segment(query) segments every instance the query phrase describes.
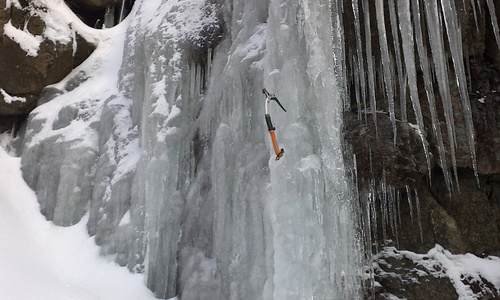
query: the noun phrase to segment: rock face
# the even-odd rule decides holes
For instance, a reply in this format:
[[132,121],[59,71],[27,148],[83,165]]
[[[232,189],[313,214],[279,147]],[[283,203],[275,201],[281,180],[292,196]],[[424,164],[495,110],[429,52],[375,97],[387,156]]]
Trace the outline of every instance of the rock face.
[[[389,245],[418,253],[426,253],[437,244],[454,253],[471,253],[480,257],[500,255],[500,73],[499,46],[495,42],[489,14],[478,14],[477,25],[470,6],[463,8],[460,1],[455,1],[460,12],[458,16],[462,32],[463,47],[468,51],[465,57],[468,71],[467,82],[474,129],[477,170],[478,176],[474,174],[461,100],[453,69],[449,67],[450,90],[456,134],[456,177],[451,167],[451,152],[447,134],[443,133],[445,156],[450,169],[451,189],[447,183],[441,165],[438,152],[438,144],[433,133],[431,113],[427,101],[421,100],[426,141],[430,152],[427,161],[421,138],[413,125],[417,123],[408,91],[406,91],[408,122],[396,117],[396,140],[389,114],[389,105],[384,101],[387,96],[381,83],[376,91],[377,103],[377,128],[370,111],[365,117],[363,103],[351,101],[352,111],[345,113],[344,118],[346,141],[355,156],[358,189],[362,208],[372,205],[372,237],[373,252],[377,253]],[[416,283],[418,276],[411,276],[415,266],[404,260],[387,259],[383,255],[375,256],[376,271],[374,280],[379,283],[374,296],[378,299],[391,299],[389,294],[410,299],[456,299],[457,295],[449,280],[427,274]],[[490,283],[484,281],[477,283],[466,282],[480,299],[495,299],[499,296],[494,293],[483,293]],[[445,132],[446,124],[438,88],[434,88],[437,99],[437,113],[442,131]],[[426,99],[426,92],[419,63],[417,67],[419,99]],[[353,33],[347,34],[348,52],[357,51]],[[377,37],[372,35],[373,55],[380,60]],[[382,65],[375,64],[378,80],[382,81]],[[485,2],[479,2],[483,12],[489,12]],[[397,117],[401,106],[396,100],[395,107]],[[448,64],[452,65],[451,54],[448,48]],[[378,29],[372,22],[372,32],[376,34]],[[371,7],[371,15],[375,20],[375,8]],[[399,274],[404,276],[390,276],[386,274]],[[386,17],[390,14],[386,5]],[[390,32],[390,25],[386,24],[386,29]],[[500,6],[496,4],[497,16]]]
[[[6,9],[6,0],[1,0],[0,5],[0,32],[1,36],[0,45],[0,69],[10,71],[0,73],[0,113],[1,121],[0,128],[11,128],[13,124],[23,119],[35,106],[40,93],[45,86],[58,82],[66,76],[73,68],[81,63],[91,54],[95,47],[79,35],[75,38],[76,48],[75,52],[73,42],[63,43],[55,43],[44,36],[45,24],[36,13],[36,9],[26,1],[20,1],[22,7],[11,6]],[[37,51],[27,51],[22,44],[15,41],[11,36],[21,34],[40,42]],[[11,32],[5,32],[6,25]],[[10,118],[2,118],[7,115]]]

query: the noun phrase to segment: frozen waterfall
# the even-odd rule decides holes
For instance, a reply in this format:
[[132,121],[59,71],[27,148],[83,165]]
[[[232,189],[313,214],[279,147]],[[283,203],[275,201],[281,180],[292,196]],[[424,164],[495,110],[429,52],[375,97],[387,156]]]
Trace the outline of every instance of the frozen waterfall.
[[[460,25],[463,10],[473,11],[475,26],[478,14],[487,13],[478,1],[422,0],[323,0],[319,1],[265,0],[136,0],[131,13],[116,27],[100,30],[89,28],[71,14],[62,1],[32,0],[43,9],[39,16],[48,24],[55,39],[72,40],[76,33],[99,45],[93,54],[64,80],[44,89],[39,105],[30,115],[23,140],[22,165],[24,179],[36,192],[44,215],[58,225],[69,226],[88,216],[87,228],[104,253],[132,271],[147,274],[147,285],[160,300],[176,296],[187,299],[362,299],[365,259],[372,248],[379,221],[384,239],[389,228],[397,238],[399,205],[404,200],[409,202],[411,218],[416,217],[421,231],[419,194],[408,181],[399,187],[389,186],[384,168],[379,179],[372,176],[364,195],[356,190],[356,157],[348,157],[355,169],[350,170],[344,160],[343,111],[354,110],[361,125],[373,124],[379,136],[378,117],[388,115],[394,145],[402,131],[395,128],[402,122],[420,138],[430,179],[432,163],[441,166],[449,193],[458,190],[457,144],[468,144],[471,165],[477,175],[474,136],[464,60],[465,52]],[[280,146],[286,150],[283,159],[275,161],[265,122],[263,87],[275,94],[286,108],[270,107]],[[488,8],[495,38],[500,44],[500,36],[493,1],[488,0],[483,6]],[[436,150],[427,144],[433,138]]]
[[[115,255],[117,262],[133,271],[147,273],[147,285],[161,300],[178,295],[186,299],[353,299],[361,297],[363,253],[356,229],[357,214],[343,160],[341,137],[343,107],[345,103],[345,73],[341,3],[333,1],[227,1],[222,5],[196,0],[137,0],[128,18],[114,28],[92,32],[100,39],[99,47],[91,57],[62,82],[45,90],[42,102],[50,100],[31,114],[25,138],[22,164],[26,181],[37,191],[43,213],[57,224],[67,226],[77,223],[84,215],[89,214],[88,229],[105,254]],[[275,162],[265,123],[263,86],[276,95],[287,109],[286,113],[271,106],[277,136],[286,156]]]

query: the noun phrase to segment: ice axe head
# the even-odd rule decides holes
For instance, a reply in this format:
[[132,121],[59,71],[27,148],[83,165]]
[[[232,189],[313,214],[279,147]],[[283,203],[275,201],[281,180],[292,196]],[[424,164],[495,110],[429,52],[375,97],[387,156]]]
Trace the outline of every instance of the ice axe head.
[[286,110],[279,101],[276,97],[272,97],[274,98],[271,98],[271,100],[275,100],[282,109],[286,112]]
[[268,101],[272,100],[276,101],[281,108],[286,112],[286,110],[279,101],[277,97],[273,94],[270,94],[265,88],[261,91],[265,94]]

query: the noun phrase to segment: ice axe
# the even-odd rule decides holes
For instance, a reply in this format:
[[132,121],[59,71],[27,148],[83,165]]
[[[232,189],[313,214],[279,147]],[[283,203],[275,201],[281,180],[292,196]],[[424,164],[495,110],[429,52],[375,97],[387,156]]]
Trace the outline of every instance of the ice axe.
[[265,88],[262,90],[266,97],[265,108],[265,117],[267,126],[271,137],[274,150],[276,155],[276,159],[274,160],[279,160],[284,154],[284,150],[283,148],[279,149],[278,144],[276,140],[275,131],[276,128],[272,125],[271,119],[268,108],[269,102],[273,100],[277,102],[280,107],[286,112],[286,110],[279,101],[277,97],[273,94],[270,94]]

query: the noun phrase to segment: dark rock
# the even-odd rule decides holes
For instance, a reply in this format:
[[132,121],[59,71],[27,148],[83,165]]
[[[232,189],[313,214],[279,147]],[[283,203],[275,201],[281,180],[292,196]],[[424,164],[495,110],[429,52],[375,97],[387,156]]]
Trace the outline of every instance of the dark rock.
[[369,182],[371,178],[377,178],[381,179],[385,176],[388,184],[395,187],[403,187],[419,180],[428,172],[425,154],[420,136],[408,123],[400,122],[396,123],[397,133],[396,143],[394,143],[394,136],[391,122],[387,114],[377,114],[377,128],[369,115],[369,121],[365,123],[363,119],[359,120],[357,114],[348,112],[344,116],[345,127],[344,134],[346,140],[352,147],[353,152],[356,154],[358,178],[361,182],[365,183]]
[[26,98],[26,102],[16,101],[9,103],[0,93],[0,116],[13,116],[17,115],[25,117],[36,105],[38,97],[44,87],[62,80],[73,68],[85,60],[96,47],[77,34],[76,39],[76,52],[73,56],[73,42],[65,44],[55,43],[46,39],[42,41],[36,56],[30,56],[15,42],[2,33],[4,25],[10,21],[15,28],[22,28],[26,25],[26,30],[33,35],[42,35],[46,26],[40,18],[31,15],[30,9],[35,9],[26,2],[21,2],[23,9],[18,9],[13,6],[5,10],[5,1],[1,2],[0,9],[0,32],[2,36],[0,43],[0,69],[9,71],[0,73],[0,86],[6,94],[16,97]]
[[[374,272],[375,282],[381,285],[375,289],[375,294],[373,298],[383,300],[395,299],[390,296],[400,297],[397,299],[408,299],[417,300],[438,299],[443,300],[450,299],[457,299],[458,295],[456,291],[453,283],[447,275],[447,266],[442,263],[435,255],[447,255],[441,246],[436,246],[432,251],[424,255],[419,255],[402,252],[394,248],[385,248],[376,258],[374,266]],[[491,282],[480,276],[476,277],[472,277],[467,274],[454,274],[454,276],[460,276],[460,283],[454,284],[462,284],[470,289],[472,299],[499,299],[499,293]]]
[[469,95],[471,103],[474,124],[477,155],[478,172],[482,174],[489,174],[500,173],[500,71],[491,61],[479,58],[471,59],[471,84],[472,88]]
[[435,299],[446,300],[454,300],[458,298],[454,287],[449,278],[440,278],[434,276],[407,257],[393,257],[389,256],[378,259],[378,268],[375,269],[375,280],[381,284],[383,288],[378,291],[375,299],[392,299],[384,295],[390,294],[404,299],[421,300]]
[[476,179],[470,169],[461,170],[459,177],[460,191],[455,192],[450,195],[447,191],[442,177],[437,177],[433,182],[432,188],[432,193],[439,204],[456,222],[463,238],[465,247],[464,252],[472,253],[479,256],[492,255],[500,256],[500,211],[498,203],[500,200],[497,195],[492,194],[498,188],[495,182],[489,182],[487,176],[480,176],[480,187],[477,186]]
[[84,8],[88,10],[102,10],[109,6],[117,6],[121,5],[122,1],[123,0],[66,0],[70,5]]

